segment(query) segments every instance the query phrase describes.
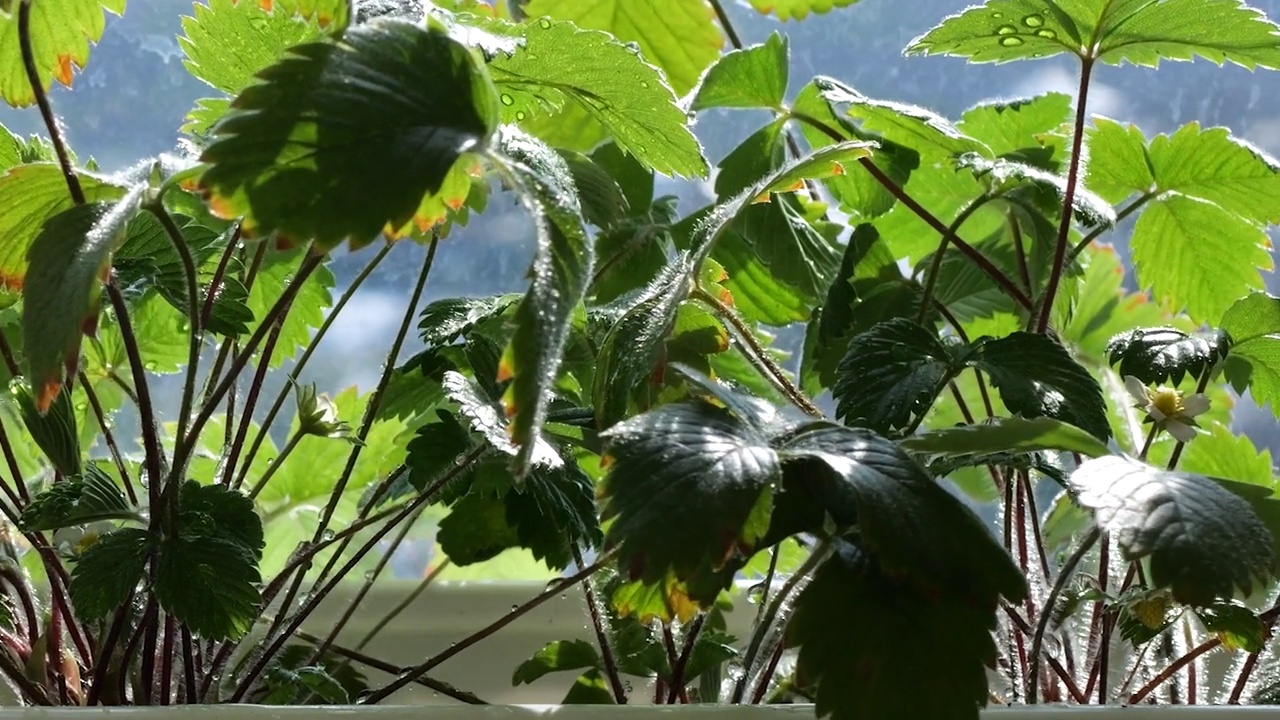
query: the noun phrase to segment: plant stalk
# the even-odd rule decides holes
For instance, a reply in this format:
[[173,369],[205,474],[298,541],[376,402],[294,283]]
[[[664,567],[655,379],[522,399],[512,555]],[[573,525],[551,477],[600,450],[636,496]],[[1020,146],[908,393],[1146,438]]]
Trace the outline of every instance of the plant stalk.
[[1076,551],[1063,563],[1049,595],[1043,604],[1032,639],[1029,663],[1029,674],[1027,684],[1027,703],[1033,705],[1038,703],[1038,679],[1044,636],[1052,616],[1052,609],[1080,563],[1102,534],[1096,526],[1081,542]]

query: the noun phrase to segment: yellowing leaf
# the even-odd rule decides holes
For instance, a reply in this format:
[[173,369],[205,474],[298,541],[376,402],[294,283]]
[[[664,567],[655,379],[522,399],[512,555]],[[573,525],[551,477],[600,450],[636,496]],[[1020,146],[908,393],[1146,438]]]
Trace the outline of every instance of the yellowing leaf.
[[848,7],[859,0],[750,0],[751,6],[761,14],[774,14],[781,20],[803,20],[811,13],[825,14],[835,8]]

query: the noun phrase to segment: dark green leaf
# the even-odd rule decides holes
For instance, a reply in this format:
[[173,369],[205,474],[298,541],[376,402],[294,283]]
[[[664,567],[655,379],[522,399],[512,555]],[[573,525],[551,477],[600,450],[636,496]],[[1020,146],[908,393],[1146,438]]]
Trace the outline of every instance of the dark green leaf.
[[614,141],[601,146],[592,153],[591,159],[610,174],[618,184],[622,191],[632,213],[638,213],[649,207],[654,201],[654,173],[643,166],[635,157],[624,150]]
[[562,158],[539,141],[517,132],[504,133],[502,144],[512,176],[519,183],[521,195],[535,217],[538,235],[529,288],[515,313],[516,330],[502,358],[497,379],[513,379],[502,398],[511,419],[510,436],[519,449],[516,459],[517,472],[523,474],[535,458],[543,424],[570,331],[572,316],[584,296],[594,262],[594,243],[585,230],[573,184]]
[[247,228],[263,232],[279,231],[299,239],[314,238],[322,248],[331,248],[349,237],[357,246],[372,241],[384,228],[399,229],[412,219],[425,195],[438,192],[463,153],[484,148],[496,127],[498,112],[497,92],[469,49],[437,30],[426,30],[407,23],[385,21],[349,29],[340,43],[317,42],[293,47],[289,56],[261,72],[262,81],[246,88],[234,102],[239,111],[218,125],[216,141],[205,150],[203,159],[211,164],[201,182],[215,193],[213,205],[227,215],[248,215]]
[[1087,457],[1099,457],[1110,453],[1108,447],[1089,434],[1076,427],[1048,417],[1031,419],[1019,418],[1000,418],[988,423],[951,428],[905,438],[900,444],[905,450],[930,456],[950,456],[1007,451],[1030,452],[1056,450],[1080,453]]
[[118,242],[127,223],[137,211],[138,195],[135,191],[115,205],[108,203],[90,203],[73,207],[50,218],[43,225],[31,248],[24,294],[23,325],[23,347],[36,407],[41,413],[47,410],[62,387],[64,374],[73,376],[79,361],[82,333],[96,329],[98,312],[98,282],[109,262],[110,253]]
[[[524,42],[511,56],[499,56],[488,66],[501,94],[503,109],[509,119],[522,120],[565,105],[568,100],[608,131],[616,143],[648,168],[667,175],[702,177],[707,173],[707,163],[670,86],[663,75],[615,36],[569,23],[544,19],[516,27]],[[533,17],[544,12],[532,6],[528,10]],[[553,11],[545,14],[563,16]]]
[[594,487],[590,479],[575,463],[556,470],[547,470],[531,473],[522,484],[509,491],[505,498],[506,519],[515,529],[520,546],[529,549],[534,557],[544,561],[551,569],[564,570],[573,559],[571,547],[574,543],[587,550],[600,546],[602,538],[596,508]]
[[974,342],[974,366],[986,372],[1008,410],[1027,418],[1050,417],[1082,429],[1104,442],[1112,436],[1100,386],[1090,373],[1076,361],[1062,345],[1045,335],[1019,332],[1004,338],[981,340]]
[[1002,62],[1024,59],[1037,59],[1065,53],[1098,59],[1109,64],[1157,67],[1161,59],[1190,60],[1198,56],[1219,64],[1229,61],[1250,69],[1280,67],[1280,45],[1276,39],[1276,26],[1261,13],[1239,0],[1178,0],[1117,2],[1113,0],[1086,0],[1046,3],[1039,0],[990,0],[950,17],[908,46],[908,53],[952,55],[966,58],[971,62]]
[[194,480],[189,480],[182,486],[179,499],[179,514],[180,530],[184,535],[200,538],[213,538],[238,545],[250,554],[255,560],[261,560],[264,544],[264,534],[262,522],[254,507],[253,500],[242,493],[217,484],[203,485]]
[[470,493],[455,503],[449,515],[441,520],[436,538],[442,551],[455,565],[464,566],[490,559],[507,549],[520,546],[515,528],[508,524],[505,504],[502,499]]
[[729,52],[719,58],[706,73],[694,93],[690,109],[697,111],[712,108],[757,108],[772,109],[781,107],[784,101],[787,87],[789,50],[786,36],[774,31],[763,44]]
[[598,705],[613,704],[615,700],[607,682],[600,671],[596,669],[590,669],[579,677],[571,687],[562,702],[563,705],[583,704],[588,705]]
[[793,489],[803,487],[808,496],[819,501],[819,509],[840,524],[855,524],[863,546],[886,572],[909,579],[919,587],[971,597],[994,604],[998,595],[1017,601],[1026,595],[1026,582],[1016,566],[985,525],[964,503],[926,475],[920,465],[891,441],[866,430],[816,422],[792,434],[778,450],[783,459],[789,489],[779,497],[779,509]]
[[1271,633],[1254,611],[1244,604],[1228,600],[1215,603],[1206,607],[1196,608],[1195,612],[1208,631],[1216,634],[1228,650],[1241,650],[1252,653],[1262,651]]
[[22,511],[19,522],[25,531],[40,531],[53,530],[107,520],[142,519],[138,511],[130,505],[114,481],[95,465],[90,465],[84,476],[65,479],[53,485],[36,497]]
[[683,580],[707,566],[718,568],[737,554],[748,556],[768,528],[774,488],[781,471],[778,459],[759,427],[727,410],[704,402],[667,405],[621,423],[604,432],[611,462],[602,492],[605,502],[601,520],[613,519],[606,544],[618,547],[620,563],[648,582],[661,580],[670,568]]
[[933,332],[907,318],[888,320],[853,338],[838,368],[833,394],[838,403],[837,413],[843,420],[882,432],[907,428],[926,412],[947,382],[961,368],[959,351],[943,344]]
[[291,670],[275,667],[268,670],[263,678],[268,692],[262,704],[271,705],[293,705],[305,700],[310,704],[349,705],[350,699],[342,685],[323,668],[315,666],[308,666]]
[[1080,503],[1094,511],[1097,524],[1114,538],[1127,560],[1150,558],[1151,578],[1156,587],[1169,587],[1179,602],[1202,606],[1233,595],[1237,587],[1247,595],[1254,583],[1271,577],[1275,560],[1272,535],[1246,501],[1204,476],[1160,470],[1126,457],[1110,456],[1087,461],[1072,474],[1070,481]]
[[1137,328],[1113,337],[1106,347],[1108,359],[1121,376],[1134,376],[1147,385],[1157,384],[1170,380],[1177,386],[1187,374],[1197,379],[1226,356],[1230,348],[1231,338],[1222,331],[1212,330],[1188,334],[1172,327]]
[[[514,456],[519,452],[508,434],[507,423],[497,403],[488,399],[474,381],[455,371],[448,371],[444,374],[443,385],[446,396],[459,405],[461,414],[470,420],[471,430],[481,435],[491,447],[506,454]],[[537,466],[555,467],[561,465],[562,461],[555,449],[546,440],[539,437],[535,442],[536,446],[531,454],[530,462]]]
[[144,570],[152,545],[149,534],[144,529],[124,528],[105,534],[83,552],[71,572],[70,594],[77,616],[87,621],[109,617],[117,611],[142,579]]
[[[995,600],[976,603],[959,594],[929,594],[899,580],[856,544],[840,542],[836,554],[819,568],[810,584],[801,592],[787,630],[787,645],[800,647],[797,670],[807,681],[818,683],[816,712],[820,718],[828,715],[845,720],[880,720],[884,718],[929,718],[933,720],[975,720],[989,697],[987,670],[995,667],[997,652],[990,632],[996,627]],[[928,678],[927,692],[919,686],[921,678]]]
[[563,640],[549,643],[518,667],[512,677],[512,686],[533,682],[550,673],[589,668],[596,668],[600,666],[600,656],[594,645],[582,640]]
[[1233,344],[1226,366],[1226,376],[1238,393],[1243,393],[1247,389],[1252,397],[1261,405],[1271,404],[1273,411],[1280,410],[1280,299],[1263,293],[1253,293],[1236,301],[1223,315],[1220,328],[1231,336]]
[[205,537],[195,536],[168,539],[162,545],[153,589],[161,607],[187,626],[198,637],[208,640],[236,639],[247,633],[258,617],[260,597],[257,587],[261,580],[254,554],[242,544],[219,536]]
[[557,151],[567,164],[580,200],[584,219],[589,223],[600,228],[609,228],[627,216],[630,210],[627,199],[618,184],[605,169],[598,165],[588,156],[568,150]]
[[22,378],[14,378],[10,384],[10,393],[17,403],[20,416],[29,434],[55,469],[67,476],[79,475],[83,469],[82,455],[77,428],[76,415],[73,409],[70,393],[59,393],[42,414],[36,404],[36,400],[30,388]]
[[451,298],[435,301],[426,306],[421,313],[419,327],[421,339],[429,349],[449,344],[468,333],[475,327],[505,313],[508,308],[520,299],[519,295],[510,294],[492,296]]

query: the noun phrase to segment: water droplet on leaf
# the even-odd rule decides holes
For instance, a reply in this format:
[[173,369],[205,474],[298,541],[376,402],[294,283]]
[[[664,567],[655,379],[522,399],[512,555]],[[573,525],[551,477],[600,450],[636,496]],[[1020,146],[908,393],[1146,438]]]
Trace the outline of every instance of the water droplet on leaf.
[[1023,22],[1026,26],[1034,28],[1042,27],[1044,24],[1044,20],[1043,16],[1036,14],[1032,14],[1023,18]]
[[1036,35],[1040,37],[1052,40],[1052,39],[1056,39],[1056,33],[1053,29],[1044,28],[1036,31]]
[[544,29],[550,29],[552,25],[551,21],[547,18],[543,18],[539,20],[539,25]]
[[514,98],[509,94],[504,93],[500,95],[500,100],[503,105],[510,106],[514,105]]
[[1015,47],[1024,44],[1022,38],[1015,36],[1005,36],[1000,41],[1000,45],[1007,47]]
[[996,19],[1000,19],[1004,16],[1002,12],[992,12],[992,17]]
[[527,115],[524,110],[516,111],[516,118],[518,121],[522,121],[526,119]]
[[1017,32],[1017,28],[1012,25],[1003,25],[998,27],[996,31],[997,35],[1008,35],[1013,34]]

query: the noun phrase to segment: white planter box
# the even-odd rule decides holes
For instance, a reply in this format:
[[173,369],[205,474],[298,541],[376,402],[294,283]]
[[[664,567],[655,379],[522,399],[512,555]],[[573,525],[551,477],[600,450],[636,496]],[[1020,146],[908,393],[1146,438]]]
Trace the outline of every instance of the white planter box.
[[[548,642],[561,639],[594,639],[582,592],[577,588],[553,599],[435,669],[431,675],[498,706],[462,706],[421,686],[410,686],[388,700],[398,706],[432,704],[431,720],[516,720],[546,716],[555,720],[590,720],[594,718],[657,719],[675,715],[720,720],[763,720],[813,717],[812,706],[733,707],[719,706],[653,706],[640,704],[608,710],[600,706],[555,706],[564,696],[577,673],[551,674],[530,685],[511,687],[510,677],[517,666]],[[540,592],[545,586],[540,583],[462,583],[437,585],[426,592],[366,648],[366,653],[399,666],[413,665],[484,627]],[[995,720],[1159,720],[1166,717],[1193,720],[1250,720],[1256,718],[1280,718],[1280,708],[1135,706],[1131,707],[1040,706],[992,707],[984,715]],[[392,607],[400,601],[412,586],[388,583],[369,594],[345,630],[339,643],[354,643]],[[313,717],[314,709],[233,709],[212,709],[208,720],[289,720]],[[343,712],[345,718],[379,720],[422,720],[422,710],[386,706]],[[314,633],[330,629],[352,595],[345,593],[323,606],[307,627]],[[728,617],[730,632],[743,641],[749,634],[756,607],[740,599]],[[391,677],[370,670],[367,674],[375,686]],[[638,685],[633,702],[644,703],[646,695]],[[61,720],[61,716],[50,714],[48,720]],[[217,712],[249,713],[223,715]]]

